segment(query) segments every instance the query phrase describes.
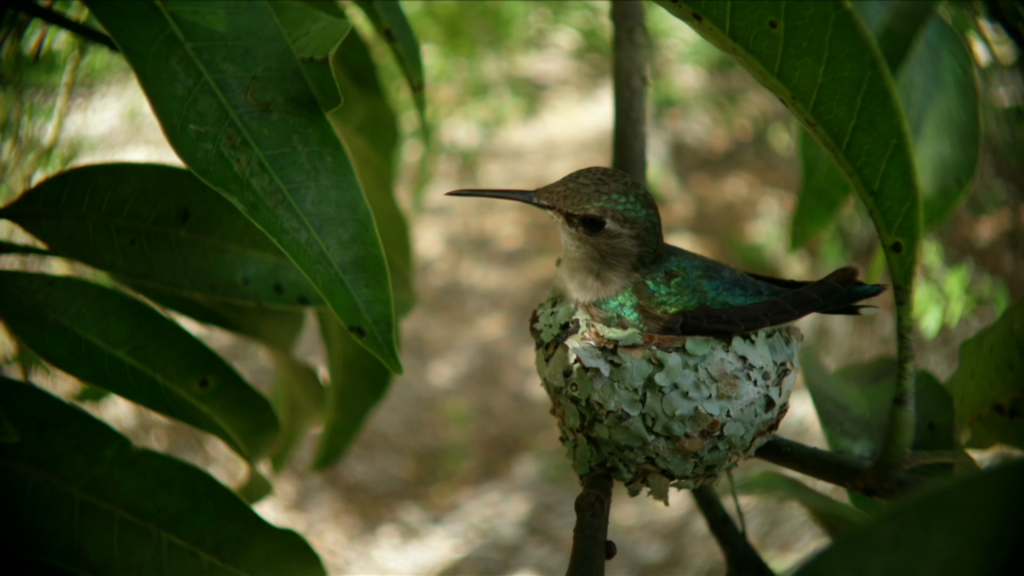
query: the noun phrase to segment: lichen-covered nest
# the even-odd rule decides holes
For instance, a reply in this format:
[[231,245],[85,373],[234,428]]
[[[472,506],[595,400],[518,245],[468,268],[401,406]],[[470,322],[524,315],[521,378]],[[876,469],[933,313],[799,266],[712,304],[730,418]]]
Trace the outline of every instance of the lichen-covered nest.
[[668,486],[689,490],[714,479],[752,453],[772,435],[787,411],[789,397],[796,380],[801,333],[795,327],[778,327],[726,338],[662,336],[603,326],[572,304],[551,297],[534,311],[530,327],[537,346],[536,366],[551,400],[564,443],[580,477],[603,465],[635,495],[646,485],[652,496],[667,503]]

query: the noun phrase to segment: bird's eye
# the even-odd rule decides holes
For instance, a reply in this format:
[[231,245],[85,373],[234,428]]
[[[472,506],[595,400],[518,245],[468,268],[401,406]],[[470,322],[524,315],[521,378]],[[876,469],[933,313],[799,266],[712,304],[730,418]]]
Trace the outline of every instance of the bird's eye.
[[601,232],[605,229],[606,225],[605,219],[595,216],[583,216],[579,220],[581,228],[588,234],[597,234]]

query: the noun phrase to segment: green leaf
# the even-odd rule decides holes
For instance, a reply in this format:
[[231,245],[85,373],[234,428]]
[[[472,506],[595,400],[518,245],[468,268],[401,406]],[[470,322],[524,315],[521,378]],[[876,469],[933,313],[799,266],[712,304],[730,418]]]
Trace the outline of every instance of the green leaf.
[[875,39],[889,69],[894,72],[900,69],[916,37],[934,11],[936,2],[928,0],[873,0],[850,3]]
[[322,419],[325,393],[316,372],[306,364],[285,353],[273,351],[275,371],[272,400],[281,424],[281,432],[278,443],[270,456],[275,472],[283,469],[294,448],[305,435],[311,426]]
[[111,392],[105,389],[95,386],[84,384],[82,389],[74,396],[74,401],[81,403],[92,403],[99,402],[110,396]]
[[158,304],[201,322],[219,327],[256,340],[275,348],[287,351],[292,348],[301,330],[304,320],[304,313],[300,310],[283,310],[242,306],[193,296],[185,296],[158,288],[142,286],[128,282],[129,287]]
[[998,320],[961,344],[959,351],[959,368],[946,385],[955,405],[957,426],[962,435],[970,434],[968,446],[979,448],[1002,443],[1024,448],[1024,299],[1020,299],[1004,312]]
[[210,1],[206,2],[166,1],[107,2],[96,0],[86,4],[113,37],[134,70],[173,148],[197,175],[228,198],[294,261],[345,325],[367,334],[360,342],[394,372],[402,371],[396,344],[396,326],[387,266],[372,214],[343,147],[320,108],[289,43],[266,2]]
[[791,248],[795,249],[802,246],[832,223],[850,195],[850,185],[822,148],[801,127],[798,144],[801,157],[802,179],[796,208],[791,223]]
[[[879,358],[867,363],[846,366],[831,373],[823,366],[813,346],[807,346],[800,355],[805,383],[812,396],[822,427],[831,450],[868,459],[876,456],[885,436],[896,382],[897,368],[896,359],[889,357]],[[956,442],[953,403],[949,394],[932,374],[926,371],[917,371],[916,379],[915,412],[917,416],[915,423],[913,450],[930,453],[947,452],[950,461],[971,462]],[[913,469],[915,474],[925,476],[943,476],[953,473],[952,463],[922,465]],[[851,502],[859,508],[870,511],[878,509],[877,502],[850,491]]]
[[79,279],[0,270],[0,318],[14,335],[51,364],[87,383],[104,388],[150,409],[216,435],[249,461],[255,461],[270,449],[278,432],[278,424],[270,403],[246,382],[219,356],[171,320],[139,301],[124,294]]
[[1024,482],[1024,459],[1016,461],[983,472],[961,476],[899,502],[880,518],[837,540],[796,572],[796,576],[894,575],[905,576],[1010,574],[1020,555],[1019,543],[1024,539],[1024,523],[1019,522],[1024,512],[1024,498],[1020,498],[1020,487]]
[[81,574],[178,574],[192,576],[222,574],[325,574],[323,567],[313,549],[296,533],[269,525],[232,492],[195,466],[149,450],[135,448],[127,439],[99,420],[29,384],[0,377],[0,406],[4,406],[21,436],[16,443],[0,444],[0,490],[5,496],[0,502],[0,516],[18,530],[8,531],[3,543],[4,559],[8,569],[29,561]]
[[946,222],[969,191],[980,161],[981,141],[980,100],[974,61],[961,37],[938,15],[934,14],[915,43],[898,77],[898,87],[914,142],[914,153],[921,190],[924,230],[930,230]]
[[407,80],[423,125],[426,127],[424,77],[419,44],[412,29],[398,1],[364,0],[355,1],[371,21],[378,33],[387,43],[393,52]]
[[312,465],[315,470],[326,469],[338,461],[358,434],[371,410],[384,396],[389,386],[392,375],[381,363],[371,356],[362,354],[354,340],[360,336],[348,331],[328,314],[320,313],[319,320],[323,339],[326,348],[330,373],[330,383],[327,389],[327,396],[324,426]]
[[144,164],[104,164],[71,169],[41,183],[0,211],[0,216],[16,223],[48,245],[55,255],[71,258],[116,275],[134,285],[230,303],[295,309],[309,305],[324,305],[320,295],[299,270],[266,235],[226,200],[187,170],[164,165]]
[[412,308],[414,301],[409,234],[406,222],[396,203],[394,195],[395,161],[399,135],[396,117],[383,92],[370,51],[358,33],[354,30],[342,43],[331,59],[331,66],[346,101],[345,105],[329,114],[329,119],[345,145],[374,214],[388,261],[397,316],[402,317]]
[[865,513],[851,506],[833,499],[807,486],[798,480],[778,473],[765,471],[739,479],[736,486],[739,493],[768,495],[783,499],[795,500],[806,508],[819,526],[834,538],[850,530],[867,522],[869,518]]
[[315,94],[322,110],[326,112],[341,106],[343,101],[338,85],[333,77],[328,58],[350,31],[352,27],[342,11],[333,3],[317,2],[284,2],[276,1],[269,4],[298,58],[311,88]]
[[235,491],[239,497],[249,505],[255,504],[269,495],[273,492],[273,487],[270,481],[254,467],[250,466],[248,472],[248,476],[246,482]]
[[[52,254],[46,250],[28,246],[0,241],[0,255],[7,254],[18,254],[41,255],[51,256]],[[0,217],[4,217],[1,211],[0,213]]]
[[873,39],[848,4],[835,2],[710,2],[660,0],[659,4],[695,29],[701,36],[731,55],[759,81],[780,98],[848,179],[870,214],[885,249],[898,307],[909,309],[921,227],[920,203],[909,137],[891,77]]

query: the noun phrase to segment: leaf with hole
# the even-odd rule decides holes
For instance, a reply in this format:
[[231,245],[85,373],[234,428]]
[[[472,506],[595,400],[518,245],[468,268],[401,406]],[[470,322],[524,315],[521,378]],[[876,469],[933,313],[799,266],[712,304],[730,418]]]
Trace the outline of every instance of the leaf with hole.
[[125,437],[91,415],[30,384],[0,377],[0,401],[20,436],[13,443],[0,443],[0,488],[5,496],[0,502],[0,516],[17,529],[7,533],[3,546],[4,563],[11,574],[34,574],[57,570],[81,574],[179,574],[183,576],[265,574],[317,575],[326,573],[316,553],[297,533],[270,525],[230,490],[197,467],[162,454],[133,446]]
[[106,2],[95,0],[86,4],[111,35],[132,67],[171,145],[193,172],[226,197],[273,240],[311,282],[345,326],[359,326],[367,336],[359,342],[393,371],[402,371],[397,351],[395,317],[387,265],[373,216],[343,146],[324,115],[289,42],[266,2],[209,1],[205,2],[165,1]]
[[219,356],[174,322],[143,303],[123,293],[78,279],[0,270],[0,319],[16,337],[49,363],[85,382],[103,388],[157,412],[218,436],[247,460],[255,461],[270,450],[278,432],[278,422],[268,401],[245,381]]

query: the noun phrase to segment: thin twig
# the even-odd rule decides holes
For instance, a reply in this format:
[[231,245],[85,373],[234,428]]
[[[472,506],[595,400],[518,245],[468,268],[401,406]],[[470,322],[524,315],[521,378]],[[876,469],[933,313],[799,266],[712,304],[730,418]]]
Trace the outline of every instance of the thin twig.
[[883,477],[878,477],[870,473],[873,463],[869,460],[822,450],[779,437],[774,437],[757,450],[755,457],[868,496],[889,499],[902,495],[924,484],[925,479],[902,471]]
[[583,477],[583,490],[575,501],[576,523],[573,535],[573,545],[567,572],[567,576],[603,576],[606,559],[606,546],[609,516],[612,493],[613,480],[607,471],[600,470]]
[[726,472],[729,483],[730,491],[732,499],[740,525],[741,533],[746,537],[747,531],[744,514],[740,504],[733,475],[731,470]]
[[746,538],[738,529],[724,507],[713,486],[705,484],[691,491],[726,559],[727,569],[727,576],[750,576],[773,575],[772,572]]
[[646,183],[646,134],[645,125],[646,115],[645,100],[647,36],[644,21],[644,3],[638,1],[614,0],[611,7],[611,14],[614,27],[613,49],[614,53],[612,70],[615,99],[615,113],[612,167],[627,173],[639,182]]
[[39,19],[74,33],[87,40],[107,47],[115,52],[119,52],[119,48],[109,36],[88,26],[72,20],[55,11],[43,7],[29,0],[11,0],[7,7]]

